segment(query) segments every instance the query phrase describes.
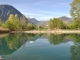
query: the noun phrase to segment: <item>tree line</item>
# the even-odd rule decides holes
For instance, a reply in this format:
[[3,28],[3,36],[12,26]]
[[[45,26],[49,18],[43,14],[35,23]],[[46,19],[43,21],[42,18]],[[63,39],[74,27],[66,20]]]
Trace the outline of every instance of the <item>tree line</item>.
[[74,21],[69,24],[64,24],[63,21],[58,18],[54,18],[49,20],[49,24],[47,25],[49,25],[49,29],[80,29],[80,0],[73,0],[71,4],[70,5],[71,7],[70,14],[73,19],[73,20]]
[[21,19],[19,19],[17,14],[13,15],[14,14],[10,14],[9,18],[7,18],[9,19],[4,22],[2,22],[1,18],[0,21],[0,27],[7,28],[11,31],[22,30],[29,30],[40,29],[41,27],[40,26],[36,26],[36,25],[28,21],[27,20],[25,16],[23,15],[19,18]]
[[60,19],[58,18],[52,18],[54,19],[50,19],[48,24],[49,28],[49,29],[53,30],[54,29],[80,29],[80,20],[74,20],[69,24],[62,23],[64,22]]
[[[70,15],[72,16],[73,20],[70,24],[67,24],[63,23],[63,21],[61,19],[57,18],[53,18],[49,20],[48,25],[48,29],[52,30],[55,29],[80,29],[80,0],[73,0],[71,4],[69,5],[71,6]],[[13,30],[41,30],[45,28],[44,26],[44,28],[40,26],[36,26],[36,25],[26,20],[25,16],[23,14],[20,19],[19,19],[17,14],[13,15],[14,14],[10,14],[9,18],[7,19],[9,20],[7,20],[3,23],[1,19],[0,20],[0,27],[4,27],[7,28],[12,31]]]

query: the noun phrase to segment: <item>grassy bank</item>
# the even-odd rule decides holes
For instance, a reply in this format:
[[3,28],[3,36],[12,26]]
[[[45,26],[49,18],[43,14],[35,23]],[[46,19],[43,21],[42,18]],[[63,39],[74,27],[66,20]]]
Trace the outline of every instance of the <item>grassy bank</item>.
[[80,33],[80,30],[34,30],[30,31],[13,31],[10,33],[54,33],[58,34],[67,33]]

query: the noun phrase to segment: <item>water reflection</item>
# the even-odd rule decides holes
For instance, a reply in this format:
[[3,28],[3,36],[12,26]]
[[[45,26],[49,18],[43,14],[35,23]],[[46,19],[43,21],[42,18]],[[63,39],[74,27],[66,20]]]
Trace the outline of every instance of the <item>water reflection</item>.
[[41,35],[37,34],[3,34],[5,35],[1,35],[0,40],[0,56],[4,58],[4,60],[80,60],[80,34],[61,34],[57,35],[53,34],[46,35],[42,34],[44,35],[40,34]]
[[72,55],[71,56],[71,60],[80,60],[80,34],[72,34],[68,36],[70,37],[68,38],[71,38],[73,40],[74,44],[75,45],[71,46],[70,51]]
[[[74,44],[70,47],[71,57],[70,57],[70,60],[80,60],[80,34],[62,34],[62,35],[54,35],[54,34],[51,34],[49,35],[49,42],[50,42],[50,44],[58,45],[59,44],[64,42],[64,40],[67,40],[66,43],[69,42],[71,40]],[[68,40],[67,39],[68,39]]]
[[[33,34],[8,34],[6,35],[4,34],[3,36],[1,35],[3,37],[0,37],[0,55],[7,55],[11,54],[18,49],[24,44],[28,41],[35,37],[37,35]],[[5,38],[4,36],[5,35]]]
[[65,37],[65,34],[60,34],[56,35],[54,34],[50,34],[49,36],[49,40],[50,44],[52,44],[56,45],[62,43]]

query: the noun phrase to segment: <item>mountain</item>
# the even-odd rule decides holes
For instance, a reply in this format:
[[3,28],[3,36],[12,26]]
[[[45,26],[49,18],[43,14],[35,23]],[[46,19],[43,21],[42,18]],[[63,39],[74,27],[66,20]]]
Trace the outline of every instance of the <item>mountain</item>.
[[[17,10],[17,9],[10,5],[4,4],[5,5],[0,5],[0,19],[1,17],[2,21],[6,21],[8,18],[10,14],[15,14],[13,15],[17,14],[19,18],[23,15],[22,13]],[[28,20],[27,17],[26,20]]]
[[[43,27],[47,25],[48,24],[48,20],[44,21],[45,20],[38,21],[37,19],[33,18],[28,17],[30,18],[28,18],[29,20],[30,21],[36,25],[40,26],[44,26]],[[65,23],[67,24],[72,22],[73,20],[74,19],[64,16],[58,18],[60,19]]]
[[48,21],[39,21],[39,23],[37,23],[37,25],[45,27],[47,24],[48,26]]
[[39,23],[39,21],[32,17],[28,17],[28,20],[35,24]]
[[36,19],[32,17],[28,17],[28,20],[35,24],[35,25],[40,26],[46,26],[48,22],[49,21],[45,21],[43,20],[44,21],[39,21]]
[[66,23],[71,23],[73,20],[74,19],[64,16],[58,18],[61,19],[64,23],[68,24]]

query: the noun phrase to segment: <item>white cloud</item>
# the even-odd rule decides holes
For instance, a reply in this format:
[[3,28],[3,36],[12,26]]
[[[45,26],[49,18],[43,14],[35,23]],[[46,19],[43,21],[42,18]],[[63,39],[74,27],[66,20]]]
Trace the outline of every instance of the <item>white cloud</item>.
[[67,17],[71,18],[70,14],[69,16],[68,14]]
[[57,4],[61,5],[68,5],[70,3],[66,3],[62,2]]
[[39,16],[43,14],[31,13],[22,13],[25,15],[30,15]]
[[66,13],[54,12],[45,11],[41,11],[41,13],[52,14],[57,14],[62,15],[66,14]]
[[44,11],[33,11],[31,12],[37,13],[43,15],[41,14],[50,15],[48,14],[54,15],[52,14],[61,15],[68,15],[68,13],[66,13],[56,12]]
[[[54,16],[43,16],[36,18],[39,20],[48,20],[52,18],[54,18]],[[61,17],[59,16],[55,16],[55,18]]]
[[41,0],[43,1],[38,1],[38,2],[31,4],[34,5],[47,5],[52,1],[46,0]]
[[32,16],[28,17],[31,18],[35,18]]
[[34,17],[39,20],[48,20],[55,17],[56,18],[63,16],[71,17],[69,14],[63,13],[51,12],[47,12],[43,11],[42,13],[42,11],[40,13],[39,11],[32,13],[26,13],[28,12],[24,13],[26,12],[22,13],[28,17],[32,17],[30,16]]
[[44,16],[40,18],[47,20],[48,19],[55,18],[62,17],[60,16]]
[[54,17],[51,16],[45,16],[40,18],[44,19],[49,19]]

